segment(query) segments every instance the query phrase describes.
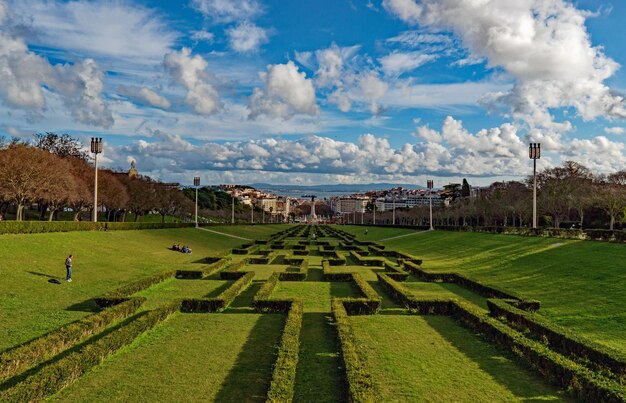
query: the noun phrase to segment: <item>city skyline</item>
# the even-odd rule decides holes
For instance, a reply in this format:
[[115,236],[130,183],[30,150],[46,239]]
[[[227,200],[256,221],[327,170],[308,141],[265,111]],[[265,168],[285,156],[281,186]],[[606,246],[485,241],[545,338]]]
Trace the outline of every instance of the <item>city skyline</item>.
[[539,169],[573,159],[600,173],[614,172],[626,166],[624,94],[626,83],[623,23],[626,5],[617,1],[586,0],[574,3],[560,0],[507,2],[487,1],[479,7],[476,2],[420,0],[289,2],[250,0],[192,0],[179,6],[151,1],[0,1],[0,136],[28,138],[35,132],[69,133],[87,144],[90,136],[104,137],[105,147],[99,163],[112,168],[126,168],[134,159],[141,174],[189,185],[195,175],[203,177],[203,183],[237,183],[314,184],[387,182],[424,184],[433,176],[440,185],[466,178],[480,186],[502,179],[520,179],[532,173],[527,154],[528,142],[541,142],[544,149]]

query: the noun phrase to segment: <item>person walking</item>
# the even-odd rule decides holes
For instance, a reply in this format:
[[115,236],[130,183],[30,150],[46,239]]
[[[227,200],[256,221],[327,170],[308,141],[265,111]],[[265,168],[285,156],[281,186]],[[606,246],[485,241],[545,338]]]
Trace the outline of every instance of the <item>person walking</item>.
[[66,270],[66,281],[68,282],[72,282],[72,261],[73,255],[71,254],[66,258],[65,262]]

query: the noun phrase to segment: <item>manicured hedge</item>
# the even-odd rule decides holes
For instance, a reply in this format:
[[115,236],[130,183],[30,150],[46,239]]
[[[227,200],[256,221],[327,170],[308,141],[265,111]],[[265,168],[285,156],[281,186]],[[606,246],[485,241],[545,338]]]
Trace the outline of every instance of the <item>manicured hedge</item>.
[[44,361],[49,359],[83,341],[104,329],[113,322],[127,317],[136,311],[145,300],[145,298],[132,298],[127,301],[106,309],[77,321],[61,327],[45,335],[0,354],[0,383],[27,370]]
[[81,231],[133,230],[142,230],[172,228],[185,228],[192,227],[196,224],[190,223],[169,223],[115,222],[97,222],[83,221],[79,222],[71,221],[12,221],[5,220],[0,223],[0,234],[17,234],[40,233],[58,232]]
[[172,270],[164,272],[148,277],[144,278],[135,282],[121,287],[115,290],[108,292],[101,296],[94,298],[97,305],[101,308],[103,308],[119,304],[128,300],[132,294],[148,288],[153,285],[161,282],[169,278],[174,277],[177,271]]
[[303,302],[300,300],[290,300],[288,312],[280,345],[278,349],[277,359],[274,365],[271,381],[266,400],[268,402],[292,402],[295,389],[296,372],[299,356],[299,346],[300,332],[302,327],[303,313]]
[[490,317],[474,306],[466,302],[453,300],[451,303],[454,311],[452,316],[466,326],[480,332],[486,337],[504,347],[527,362],[531,367],[539,372],[551,382],[558,386],[574,392],[581,401],[598,402],[626,402],[626,386],[567,358],[551,349],[543,343],[529,339],[522,334],[494,318]]
[[393,298],[409,307],[415,313],[441,314],[450,315],[464,325],[483,334],[489,339],[504,347],[527,362],[533,368],[538,371],[550,381],[558,386],[571,390],[583,401],[620,402],[626,401],[626,387],[618,382],[593,371],[577,363],[554,351],[540,342],[529,339],[522,334],[499,321],[487,315],[476,306],[466,302],[453,299],[443,300],[420,300],[411,295],[409,291],[384,274],[377,274],[382,285]]
[[356,273],[351,273],[351,278],[362,297],[360,298],[342,298],[340,299],[344,306],[348,314],[352,315],[371,314],[376,314],[379,310],[382,299],[370,285],[364,280],[360,274]]
[[367,257],[367,258],[361,256],[358,252],[354,251],[350,251],[350,255],[355,259],[356,259],[359,264],[359,265],[366,266],[375,266],[380,267],[384,265],[384,261],[380,259]]
[[175,276],[176,278],[181,279],[200,279],[214,273],[219,270],[223,268],[231,261],[230,257],[208,257],[204,259],[209,264],[201,269],[199,270],[177,270]]
[[239,279],[242,275],[240,270],[244,268],[247,263],[253,259],[244,259],[236,263],[233,263],[228,266],[222,271],[220,273],[220,278],[223,280],[235,280]]
[[220,312],[227,308],[237,296],[247,288],[251,283],[255,275],[255,272],[235,272],[241,277],[215,298],[197,299],[183,299],[181,305],[181,311],[186,312]]
[[399,268],[396,267],[392,265],[387,262],[384,262],[384,270],[388,276],[397,281],[406,281],[409,275],[409,274]]
[[561,353],[578,357],[591,363],[600,370],[609,370],[626,381],[626,355],[620,352],[582,337],[567,329],[552,323],[538,315],[526,312],[511,305],[502,300],[491,299],[487,301],[491,314],[496,317],[501,317],[516,327],[530,331],[534,338],[546,341],[551,348]]
[[117,350],[129,344],[140,335],[167,318],[179,308],[180,301],[152,310],[132,321],[89,344],[51,363],[32,375],[24,379],[13,386],[0,392],[0,402],[20,402],[39,401],[56,393],[73,382],[89,370],[98,365]]
[[345,368],[348,394],[348,400],[351,402],[381,402],[379,396],[373,384],[372,377],[360,354],[350,320],[343,303],[338,299],[333,298],[331,302],[333,316],[336,323],[343,366]]
[[519,304],[519,307],[530,310],[538,310],[540,307],[540,301],[534,300],[527,300],[520,296],[509,291],[505,292],[494,287],[486,285],[457,273],[444,273],[430,272],[421,268],[416,264],[409,261],[404,261],[404,267],[415,276],[425,281],[432,282],[443,282],[454,283],[460,286],[468,289],[487,298],[495,298],[517,300],[525,302]]

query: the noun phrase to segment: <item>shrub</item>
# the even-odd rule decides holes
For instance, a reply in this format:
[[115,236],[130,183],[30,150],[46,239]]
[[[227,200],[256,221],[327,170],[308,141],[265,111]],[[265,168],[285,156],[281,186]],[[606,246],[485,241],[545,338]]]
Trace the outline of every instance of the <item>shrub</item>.
[[142,230],[153,229],[176,228],[193,227],[194,223],[147,223],[141,222],[137,223],[131,222],[98,222],[82,221],[82,222],[68,221],[5,221],[0,222],[0,234],[20,234],[39,233],[58,232],[81,231],[90,231],[99,230],[103,231],[112,230]]
[[127,301],[132,294],[148,288],[153,285],[172,277],[176,274],[176,271],[171,270],[147,277],[135,282],[121,287],[115,290],[108,292],[101,296],[94,298],[97,305],[101,308],[112,306]]
[[127,301],[88,316],[80,320],[61,327],[45,335],[0,354],[0,383],[9,378],[19,374],[32,367],[70,348],[91,336],[101,331],[113,322],[127,317],[137,310],[146,298],[132,298]]
[[243,269],[248,262],[253,259],[244,259],[239,262],[231,264],[222,271],[220,273],[220,278],[223,280],[236,280],[240,278],[242,274],[239,270]]
[[179,301],[148,312],[129,323],[107,334],[95,341],[51,363],[32,375],[19,382],[13,386],[0,392],[0,401],[13,402],[40,401],[64,388],[72,383],[86,372],[100,363],[114,352],[129,344],[140,335],[167,318],[179,308]]
[[208,257],[204,259],[209,264],[201,269],[199,270],[177,270],[175,276],[176,278],[181,279],[200,279],[209,275],[225,267],[228,262],[232,259],[229,257],[220,258],[218,257]]
[[186,312],[219,312],[227,308],[237,296],[251,284],[255,274],[254,272],[236,272],[239,277],[234,283],[215,298],[197,299],[184,299],[181,303],[181,311]]
[[378,394],[375,389],[372,381],[372,377],[367,368],[358,350],[356,339],[347,313],[343,303],[338,299],[333,298],[331,302],[333,316],[337,326],[341,355],[346,374],[348,394],[348,398],[350,402],[375,402],[380,401]]
[[278,349],[277,359],[274,365],[271,381],[266,401],[271,402],[292,402],[295,388],[296,371],[299,355],[299,342],[303,316],[303,302],[300,300],[288,300],[289,305],[287,317],[282,336],[280,345]]
[[626,355],[582,337],[567,329],[552,323],[535,314],[529,313],[510,305],[503,300],[489,299],[488,306],[491,314],[496,317],[502,317],[514,326],[528,330],[537,339],[546,341],[551,348],[561,353],[581,358],[591,363],[600,370],[608,370],[626,380]]

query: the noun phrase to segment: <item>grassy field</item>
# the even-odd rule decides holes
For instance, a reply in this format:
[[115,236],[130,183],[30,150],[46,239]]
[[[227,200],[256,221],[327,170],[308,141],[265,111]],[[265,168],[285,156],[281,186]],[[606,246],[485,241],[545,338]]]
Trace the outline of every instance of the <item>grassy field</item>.
[[[214,233],[193,228],[137,231],[81,232],[0,236],[0,352],[96,311],[94,297],[141,278],[167,270],[201,268],[202,257],[222,255],[248,241],[224,235],[218,232],[253,239],[265,239],[272,233],[291,227],[275,225],[209,227]],[[253,299],[271,273],[286,270],[287,265],[246,265],[241,271],[255,271],[254,280],[222,314],[177,314],[136,339],[53,398],[57,401],[259,401],[265,398],[284,323],[284,315],[254,313]],[[390,249],[406,251],[423,259],[426,270],[463,273],[480,281],[542,301],[541,315],[621,351],[626,351],[626,288],[626,247],[614,244],[472,233],[424,232],[391,228],[370,228],[366,236],[364,227],[335,226],[367,240],[379,240]],[[359,266],[350,258],[348,266],[330,266],[332,272],[358,272],[382,298],[381,314],[349,317],[382,401],[558,401],[568,398],[502,351],[447,317],[411,315],[389,297],[377,280],[376,273],[383,269]],[[279,282],[271,299],[298,298],[305,302],[297,365],[294,401],[334,402],[347,400],[345,373],[330,307],[331,297],[360,297],[353,283],[323,281],[320,255],[310,255],[306,281]],[[221,280],[219,272],[201,280],[168,279],[134,295],[148,298],[141,310],[151,310],[179,298],[215,297],[235,282]],[[410,276],[403,285],[419,298],[459,298],[486,310],[486,299],[456,284],[427,283]],[[49,284],[48,279],[65,277],[63,262],[68,252],[75,255],[74,283]],[[168,250],[172,243],[189,244],[195,253],[188,255]],[[286,243],[297,242],[303,238],[287,238]],[[235,262],[247,256],[234,255]],[[291,254],[289,248],[278,253]]]
[[431,316],[375,315],[371,316],[352,316],[351,320],[368,366],[374,376],[374,383],[381,395],[383,401],[430,401],[434,402],[455,401],[480,402],[509,401],[560,401],[564,398],[557,390],[539,379],[534,374],[522,369],[490,344],[483,341],[447,317]]
[[[578,241],[481,233],[465,233],[446,231],[433,231],[381,242],[388,247],[408,252],[423,259],[423,268],[435,271],[463,273],[483,282],[520,293],[526,297],[540,300],[543,304],[540,313],[554,322],[569,328],[598,342],[626,352],[626,280],[626,245],[589,241]],[[345,226],[344,230],[357,234],[365,230],[360,227]],[[398,235],[406,234],[406,230],[396,229]],[[389,232],[384,236],[394,236]]]
[[137,339],[132,345],[124,349],[55,397],[54,401],[71,402],[186,401],[226,401],[241,402],[264,401],[271,374],[274,357],[273,351],[280,339],[283,321],[283,315],[233,314],[206,315],[198,314],[177,314],[158,327]]
[[[95,232],[83,231],[61,233],[6,235],[0,236],[0,322],[0,351],[41,335],[64,324],[78,319],[92,312],[96,307],[91,298],[130,282],[166,270],[199,267],[198,261],[205,256],[226,253],[229,249],[239,246],[244,241],[194,229],[168,229],[164,230]],[[70,285],[63,280],[60,285],[47,282],[53,278],[64,280],[65,276],[64,260],[70,252],[74,255],[74,280]],[[193,250],[191,255],[175,252],[168,249],[174,242],[190,245]]]

